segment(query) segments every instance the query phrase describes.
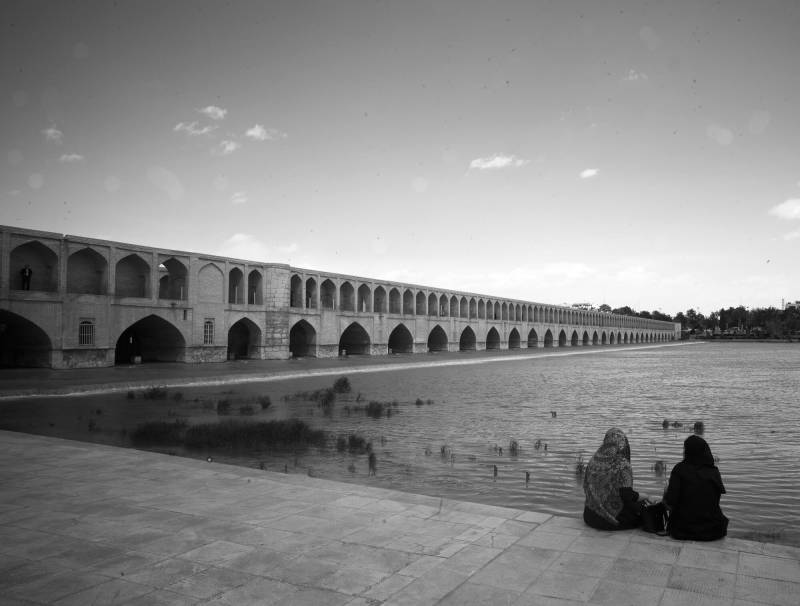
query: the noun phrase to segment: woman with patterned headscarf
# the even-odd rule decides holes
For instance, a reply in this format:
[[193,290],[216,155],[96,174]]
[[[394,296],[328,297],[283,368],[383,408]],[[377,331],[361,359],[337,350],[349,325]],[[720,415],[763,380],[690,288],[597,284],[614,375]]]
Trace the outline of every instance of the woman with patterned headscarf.
[[633,475],[630,460],[630,447],[626,436],[619,428],[611,428],[606,433],[602,444],[587,465],[583,480],[583,486],[586,498],[583,517],[587,525],[602,530],[615,530],[635,528],[641,525],[641,507],[638,493],[633,490]]
[[722,513],[720,506],[720,498],[726,491],[709,446],[704,439],[696,435],[691,435],[684,441],[684,459],[673,468],[663,500],[670,512],[668,528],[670,536],[677,539],[707,541],[719,539],[727,535],[728,518]]

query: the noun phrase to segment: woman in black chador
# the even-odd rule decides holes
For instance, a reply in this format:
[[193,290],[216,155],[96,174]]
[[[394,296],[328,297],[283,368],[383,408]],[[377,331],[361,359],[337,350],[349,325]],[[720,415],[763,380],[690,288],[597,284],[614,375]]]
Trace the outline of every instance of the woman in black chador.
[[669,521],[669,533],[674,539],[705,541],[717,540],[727,535],[728,518],[722,513],[720,506],[720,496],[726,492],[719,470],[716,466],[709,446],[703,438],[692,434],[684,441],[684,459],[673,468],[665,495],[663,500],[670,512]]

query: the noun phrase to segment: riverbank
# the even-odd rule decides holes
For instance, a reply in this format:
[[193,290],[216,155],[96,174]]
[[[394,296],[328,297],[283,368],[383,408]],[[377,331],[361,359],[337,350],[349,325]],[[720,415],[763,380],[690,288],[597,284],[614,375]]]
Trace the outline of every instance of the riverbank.
[[267,596],[272,604],[384,605],[435,604],[637,604],[794,605],[800,590],[800,552],[798,548],[731,538],[709,543],[680,542],[635,530],[610,533],[590,529],[577,519],[341,483],[298,475],[286,475],[115,447],[0,431],[0,551],[3,555],[0,578],[5,603],[67,604],[120,603],[131,605],[262,604]]
[[601,355],[606,352],[611,352],[683,346],[696,343],[686,341],[666,344],[608,346],[600,348],[561,348],[477,351],[467,352],[440,352],[425,354],[398,354],[387,356],[351,356],[336,358],[298,358],[286,360],[244,360],[204,364],[158,363],[87,369],[0,369],[0,399],[14,399],[26,397],[85,395],[143,389],[155,385],[170,387],[198,387],[242,383],[295,379],[307,377],[387,371],[434,365],[450,366],[489,363],[531,358],[583,355]]

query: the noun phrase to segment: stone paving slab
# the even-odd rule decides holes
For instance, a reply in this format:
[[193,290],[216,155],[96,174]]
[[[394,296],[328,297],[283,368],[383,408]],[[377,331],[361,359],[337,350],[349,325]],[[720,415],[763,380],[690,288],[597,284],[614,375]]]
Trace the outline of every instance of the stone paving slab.
[[502,604],[568,606],[573,605],[738,606],[774,605],[795,606],[800,602],[800,548],[735,539],[706,543],[680,542],[635,530],[611,533],[589,529],[578,519],[372,488],[295,475],[286,475],[134,450],[0,431],[0,604],[107,605],[333,605],[366,606]]

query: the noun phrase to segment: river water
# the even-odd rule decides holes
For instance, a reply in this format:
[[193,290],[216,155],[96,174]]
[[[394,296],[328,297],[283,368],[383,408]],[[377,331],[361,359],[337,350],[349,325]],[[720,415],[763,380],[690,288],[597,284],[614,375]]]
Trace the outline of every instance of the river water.
[[[105,413],[90,439],[115,443],[126,440],[113,437],[120,427],[147,418],[186,416],[190,422],[209,421],[208,406],[190,406],[192,398],[246,398],[255,394],[269,394],[274,405],[251,419],[297,418],[337,435],[358,434],[372,441],[376,459],[376,474],[369,475],[366,455],[337,452],[333,447],[296,452],[247,452],[216,457],[226,462],[350,482],[576,517],[582,514],[583,494],[575,462],[591,458],[609,426],[621,427],[630,439],[635,488],[643,495],[660,498],[672,466],[682,458],[682,445],[697,420],[704,424],[704,436],[716,457],[728,493],[722,497],[722,509],[731,520],[728,535],[800,545],[800,514],[797,507],[800,482],[800,348],[796,344],[766,343],[694,343],[543,352],[527,355],[446,365],[435,362],[403,366],[380,372],[348,372],[353,392],[338,399],[329,415],[309,401],[284,401],[283,395],[330,386],[337,375],[184,390],[184,403],[129,401],[101,396],[79,399],[87,415],[102,401]],[[18,405],[45,419],[64,412],[65,400],[28,402]],[[392,415],[373,418],[358,410],[370,400],[393,402]],[[37,431],[33,424],[9,423],[13,403],[0,406],[0,420],[5,427]],[[515,455],[509,446],[512,439],[520,445]],[[657,462],[663,462],[667,473],[659,473]]]

